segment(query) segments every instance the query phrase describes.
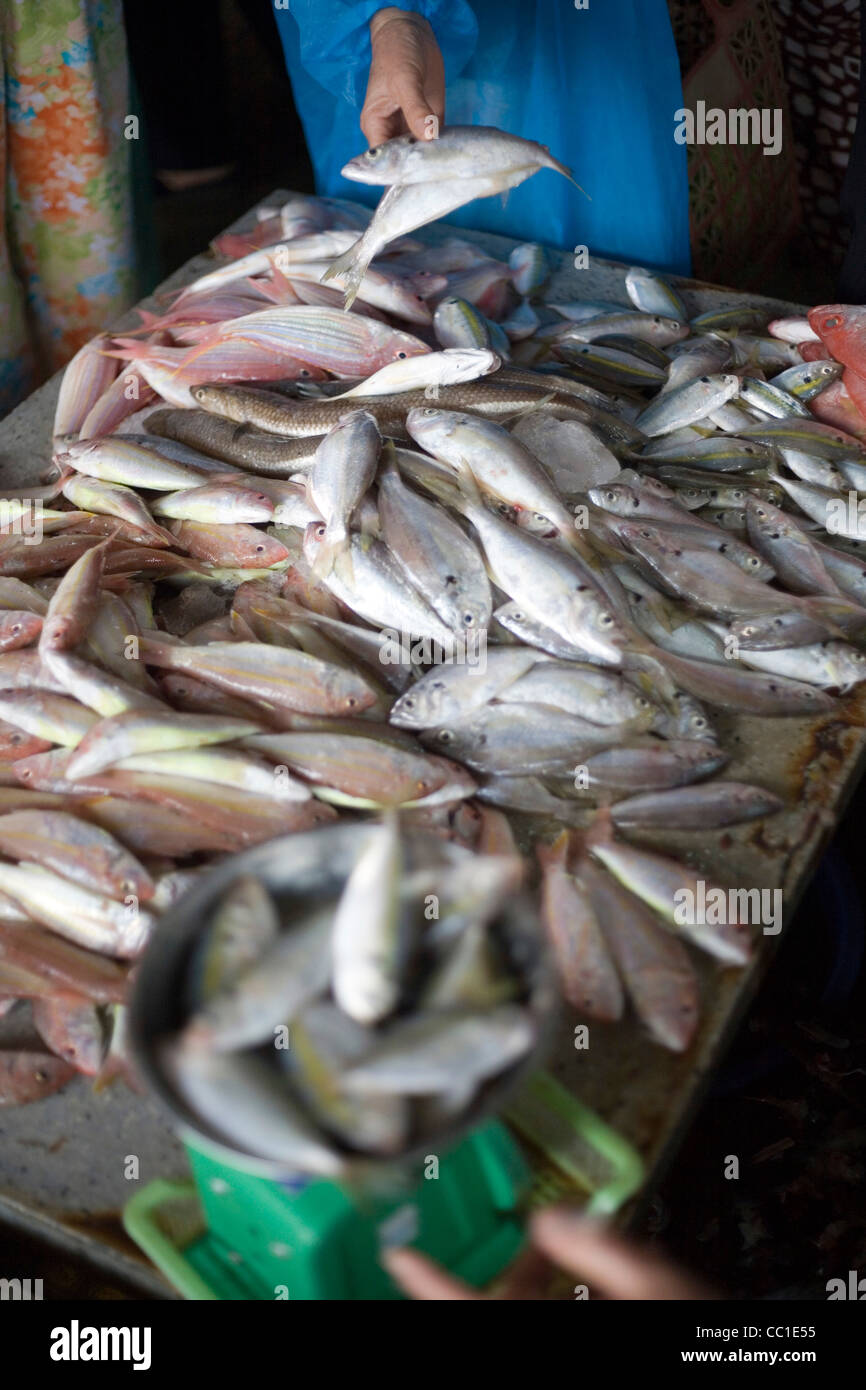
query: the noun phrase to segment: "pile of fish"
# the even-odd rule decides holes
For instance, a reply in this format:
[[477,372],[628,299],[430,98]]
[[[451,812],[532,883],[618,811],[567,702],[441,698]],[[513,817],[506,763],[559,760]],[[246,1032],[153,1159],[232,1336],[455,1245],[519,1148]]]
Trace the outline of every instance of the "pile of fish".
[[[178,1034],[159,1043],[159,1064],[182,1102],[205,1132],[249,1156],[304,1171],[336,1176],[352,1158],[395,1158],[436,1135],[459,1129],[494,1083],[501,1089],[535,1050],[551,994],[527,948],[527,934],[510,918],[522,868],[519,858],[492,854],[483,859],[431,836],[405,836],[391,814],[379,826],[361,827],[350,843],[351,869],[339,884],[317,891],[276,895],[248,874],[233,879],[196,938],[177,989],[187,1008]],[[334,841],[322,831],[322,856]],[[305,879],[316,878],[315,866],[305,869]]]
[[[216,245],[220,263],[123,336],[101,336],[69,363],[57,403],[54,476],[2,499],[0,622],[0,997],[39,1001],[34,1016],[49,1046],[89,1073],[101,1068],[106,1007],[121,1020],[128,971],[162,914],[215,857],[352,813],[400,808],[402,821],[477,852],[511,855],[540,839],[542,917],[559,956],[566,996],[591,1018],[617,1019],[628,996],[653,1039],[684,1049],[697,1022],[697,984],[683,938],[732,966],[748,958],[748,934],[738,926],[684,928],[672,919],[671,895],[694,871],[628,843],[646,830],[725,827],[781,808],[774,791],[724,779],[730,755],[716,713],[812,717],[829,711],[866,675],[866,568],[860,554],[859,491],[866,493],[866,425],[855,409],[861,309],[837,306],[778,321],[741,304],[693,315],[675,288],[650,271],[630,270],[621,303],[563,301],[546,288],[550,259],[541,247],[517,247],[505,264],[455,236],[427,246],[406,233],[444,210],[429,190],[475,197],[466,169],[484,155],[492,192],[550,162],[540,147],[488,132],[456,134],[426,150],[402,139],[352,161],[390,188],[357,247],[362,211],[328,199],[297,198]],[[331,257],[351,257],[334,271],[352,306],[325,279]],[[62,1071],[29,1087],[34,1096],[67,1078]],[[37,511],[40,536],[23,533]]]

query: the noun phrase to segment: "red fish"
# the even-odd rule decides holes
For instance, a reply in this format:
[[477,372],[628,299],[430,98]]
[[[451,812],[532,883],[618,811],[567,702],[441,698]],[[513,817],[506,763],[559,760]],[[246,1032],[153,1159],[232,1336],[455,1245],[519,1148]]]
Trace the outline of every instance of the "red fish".
[[835,359],[866,375],[866,306],[836,304],[817,306],[808,312],[809,324]]

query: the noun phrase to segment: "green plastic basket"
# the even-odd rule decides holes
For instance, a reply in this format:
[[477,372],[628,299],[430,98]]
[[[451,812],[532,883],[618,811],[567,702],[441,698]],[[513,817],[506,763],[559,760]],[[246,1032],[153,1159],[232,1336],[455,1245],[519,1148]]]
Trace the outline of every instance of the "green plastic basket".
[[555,1201],[584,1201],[587,1213],[610,1216],[639,1188],[644,1173],[640,1159],[628,1143],[545,1072],[535,1074],[510,1103],[504,1115],[522,1144],[498,1120],[484,1123],[444,1156],[424,1159],[424,1176],[385,1196],[362,1195],[327,1180],[288,1184],[254,1176],[197,1146],[187,1145],[194,1180],[185,1182],[153,1181],[128,1201],[123,1218],[126,1231],[181,1294],[190,1299],[248,1300],[397,1299],[402,1297],[377,1258],[383,1245],[415,1245],[476,1288],[487,1285],[508,1266],[523,1247],[525,1210]]

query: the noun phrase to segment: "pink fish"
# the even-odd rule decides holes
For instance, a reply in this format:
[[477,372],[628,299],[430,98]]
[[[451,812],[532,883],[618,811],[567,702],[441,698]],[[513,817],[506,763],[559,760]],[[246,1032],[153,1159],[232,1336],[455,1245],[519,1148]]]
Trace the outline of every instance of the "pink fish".
[[866,444],[866,381],[848,368],[843,375],[842,380],[832,383],[809,402],[809,408],[815,418],[827,425],[841,430]]
[[57,437],[78,433],[88,414],[103,394],[107,391],[118,372],[118,364],[105,354],[104,349],[109,345],[106,337],[97,337],[80,349],[68,364],[63,375],[54,416],[53,435]]
[[39,636],[42,626],[42,618],[31,612],[12,610],[0,611],[0,652],[3,652],[31,645]]
[[126,419],[156,399],[156,393],[136,366],[125,367],[108,388],[93,405],[83,421],[79,434],[79,439],[88,440],[112,433]]
[[0,1051],[0,1106],[27,1104],[38,1100],[64,1087],[76,1074],[76,1068],[60,1057],[36,1051]]
[[267,568],[288,558],[290,552],[279,541],[248,523],[215,524],[184,521],[174,525],[173,529],[178,545],[191,556],[222,567]]

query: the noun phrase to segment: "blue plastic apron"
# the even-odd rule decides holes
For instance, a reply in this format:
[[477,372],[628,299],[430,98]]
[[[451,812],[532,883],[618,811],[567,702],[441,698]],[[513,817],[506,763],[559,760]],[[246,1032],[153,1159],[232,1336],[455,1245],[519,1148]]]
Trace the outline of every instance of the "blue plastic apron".
[[[665,0],[593,0],[582,10],[567,0],[404,0],[401,8],[424,14],[432,25],[445,60],[447,123],[493,125],[548,145],[553,154],[572,169],[591,201],[560,175],[544,169],[507,196],[473,201],[446,221],[569,249],[584,244],[599,255],[688,274],[690,266],[686,149],[674,141],[675,113],[683,101],[679,65]],[[375,204],[382,190],[342,179],[339,168],[367,145],[358,125],[370,63],[369,18],[382,6],[379,0],[288,0],[284,7],[274,9],[320,193]]]

